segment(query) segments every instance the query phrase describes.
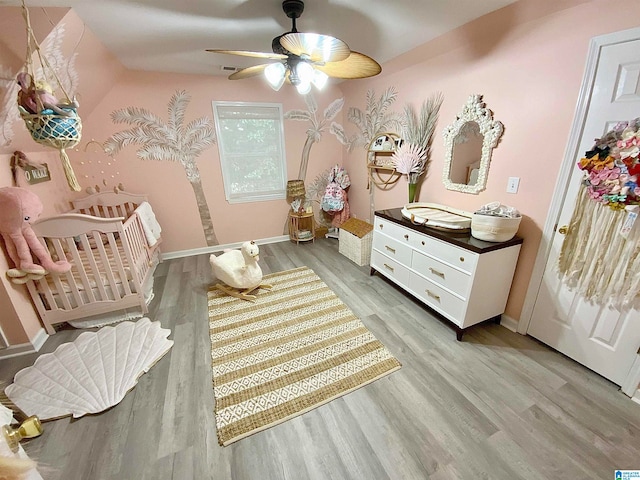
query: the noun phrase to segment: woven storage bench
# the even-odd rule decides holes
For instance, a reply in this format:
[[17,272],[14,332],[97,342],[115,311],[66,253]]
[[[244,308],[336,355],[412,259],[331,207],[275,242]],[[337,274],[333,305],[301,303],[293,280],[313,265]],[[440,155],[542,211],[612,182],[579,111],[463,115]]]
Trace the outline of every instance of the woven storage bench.
[[339,252],[360,266],[369,265],[370,263],[373,233],[373,225],[356,218],[350,218],[340,226],[339,235]]

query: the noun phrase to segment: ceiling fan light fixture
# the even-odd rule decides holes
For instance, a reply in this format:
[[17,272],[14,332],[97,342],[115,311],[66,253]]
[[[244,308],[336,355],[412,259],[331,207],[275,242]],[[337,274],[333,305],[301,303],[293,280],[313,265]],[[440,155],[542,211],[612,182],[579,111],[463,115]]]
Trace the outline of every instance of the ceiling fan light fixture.
[[292,20],[291,32],[284,33],[272,39],[272,53],[235,50],[207,49],[211,52],[244,56],[280,61],[275,64],[266,63],[240,69],[228,77],[232,80],[250,78],[264,73],[271,88],[278,91],[285,82],[291,83],[301,93],[308,93],[312,85],[321,90],[329,78],[348,79],[368,78],[379,74],[382,68],[375,60],[364,54],[350,50],[347,44],[339,39],[328,35],[297,32],[296,19],[300,17],[304,9],[304,0],[282,0],[282,8],[287,17]]
[[314,85],[318,90],[322,90],[326,84],[328,79],[328,75],[327,75],[323,72],[314,69],[313,79],[312,82]]
[[269,84],[274,91],[279,91],[284,83],[286,75],[286,69],[283,63],[274,63],[267,66],[264,70],[265,76]]
[[309,93],[311,89],[311,82],[309,81],[300,81],[300,82],[296,87],[297,90],[299,94],[304,95],[305,95]]
[[297,75],[300,80],[301,84],[310,84],[314,77],[314,68],[310,64],[305,61],[300,61],[294,67]]

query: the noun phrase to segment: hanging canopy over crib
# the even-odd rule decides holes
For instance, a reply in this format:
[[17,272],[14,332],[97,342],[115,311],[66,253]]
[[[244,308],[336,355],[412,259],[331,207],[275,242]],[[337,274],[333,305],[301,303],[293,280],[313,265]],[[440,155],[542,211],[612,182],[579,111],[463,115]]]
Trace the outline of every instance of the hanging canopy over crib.
[[[81,119],[77,112],[78,105],[75,99],[70,98],[58,76],[42,52],[32,29],[28,10],[23,0],[22,5],[23,16],[26,25],[27,39],[27,49],[25,65],[25,71],[20,72],[16,79],[20,87],[17,100],[20,114],[33,140],[39,144],[59,150],[60,156],[67,181],[70,188],[75,191],[81,190],[65,149],[74,147],[80,142],[82,126]],[[60,101],[54,94],[53,84],[57,85],[57,89],[64,95],[64,100]],[[36,78],[35,59],[40,65],[42,73],[42,78]],[[50,79],[56,80],[54,84]]]

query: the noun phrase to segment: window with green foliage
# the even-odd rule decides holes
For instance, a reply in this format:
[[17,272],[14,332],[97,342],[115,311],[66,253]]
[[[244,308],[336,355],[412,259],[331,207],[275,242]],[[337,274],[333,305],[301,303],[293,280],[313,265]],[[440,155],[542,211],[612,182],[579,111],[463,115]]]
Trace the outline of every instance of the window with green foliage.
[[213,101],[213,107],[226,199],[231,203],[235,203],[281,199],[285,199],[286,179],[286,160],[285,155],[282,108],[281,104],[233,102],[221,102]]

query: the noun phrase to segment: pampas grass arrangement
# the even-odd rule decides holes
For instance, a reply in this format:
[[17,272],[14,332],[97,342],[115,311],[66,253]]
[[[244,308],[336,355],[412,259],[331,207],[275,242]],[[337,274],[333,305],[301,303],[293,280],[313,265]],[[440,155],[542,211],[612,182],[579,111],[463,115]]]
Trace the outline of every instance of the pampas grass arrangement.
[[421,174],[427,170],[431,159],[431,149],[433,141],[433,137],[438,120],[440,108],[444,99],[442,92],[437,92],[423,102],[418,113],[414,105],[406,104],[404,108],[404,118],[402,135],[404,142],[417,147],[424,152],[424,157]]

